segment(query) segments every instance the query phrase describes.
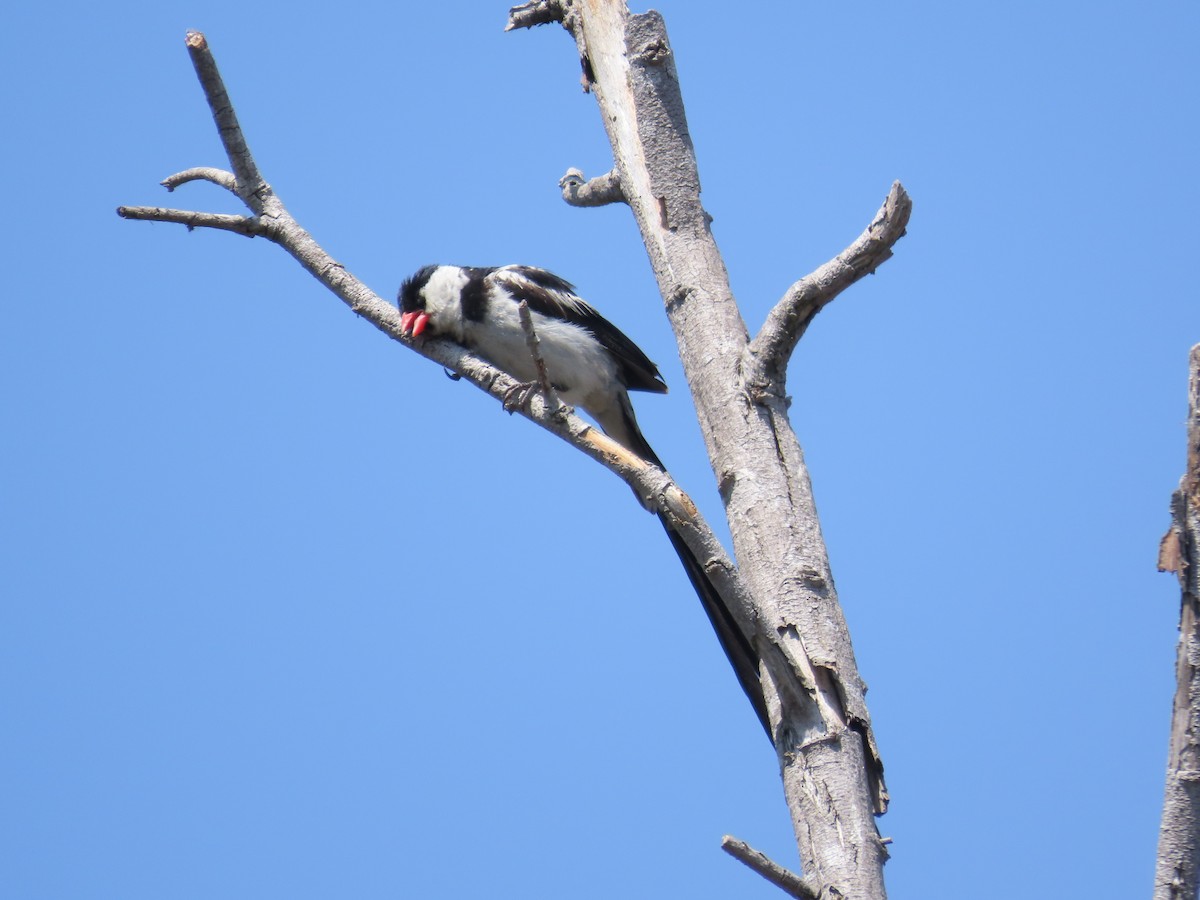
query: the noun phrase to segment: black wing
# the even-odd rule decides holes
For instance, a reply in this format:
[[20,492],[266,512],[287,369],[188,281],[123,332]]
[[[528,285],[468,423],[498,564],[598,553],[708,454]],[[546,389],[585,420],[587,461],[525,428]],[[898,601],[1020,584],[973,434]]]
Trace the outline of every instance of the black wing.
[[519,301],[524,300],[531,309],[543,315],[567,321],[589,330],[612,355],[619,365],[619,376],[627,389],[666,394],[667,387],[656,366],[635,343],[576,294],[573,285],[555,274],[540,268],[524,266],[506,266],[494,270],[488,277],[498,282]]

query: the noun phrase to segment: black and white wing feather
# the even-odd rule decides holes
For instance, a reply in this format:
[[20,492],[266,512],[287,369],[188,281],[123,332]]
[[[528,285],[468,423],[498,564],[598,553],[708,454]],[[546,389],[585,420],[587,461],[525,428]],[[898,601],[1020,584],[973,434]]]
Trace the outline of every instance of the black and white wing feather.
[[571,283],[549,271],[531,266],[511,265],[494,269],[488,278],[508,292],[517,302],[525,301],[531,310],[547,317],[562,320],[586,329],[604,346],[618,366],[618,377],[626,389],[665,394],[668,389],[656,366],[634,342],[577,295]]

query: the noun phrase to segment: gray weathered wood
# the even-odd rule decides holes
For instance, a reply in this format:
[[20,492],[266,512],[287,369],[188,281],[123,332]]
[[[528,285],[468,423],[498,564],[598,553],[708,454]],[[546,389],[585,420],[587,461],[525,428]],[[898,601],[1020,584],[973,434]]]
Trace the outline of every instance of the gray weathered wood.
[[1157,855],[1154,900],[1195,900],[1200,890],[1200,552],[1200,363],[1200,344],[1191,349],[1190,360],[1187,470],[1172,500],[1172,525],[1160,545],[1159,570],[1177,573],[1181,589],[1180,633],[1176,669],[1177,683],[1172,712],[1164,803]]
[[[886,809],[887,792],[848,632],[835,591],[803,455],[787,416],[786,359],[812,315],[843,287],[886,259],[908,220],[909,200],[897,184],[885,205],[891,232],[882,240],[868,237],[870,263],[859,271],[833,261],[834,278],[813,277],[784,298],[782,312],[771,320],[764,343],[753,344],[732,294],[727,273],[700,199],[700,182],[672,54],[662,17],[654,12],[631,16],[623,0],[530,3],[515,10],[509,26],[560,19],[575,40],[588,88],[594,94],[613,149],[620,198],[633,210],[666,306],[731,529],[738,568],[750,606],[734,610],[763,659],[762,674],[784,786],[807,882],[828,886],[830,895],[884,899],[882,868],[887,855],[873,818]],[[773,353],[772,365],[760,365],[755,354]]]
[[821,900],[819,888],[807,882],[801,877],[779,865],[762,853],[739,839],[726,835],[722,840],[722,849],[755,871],[770,882],[798,900]]

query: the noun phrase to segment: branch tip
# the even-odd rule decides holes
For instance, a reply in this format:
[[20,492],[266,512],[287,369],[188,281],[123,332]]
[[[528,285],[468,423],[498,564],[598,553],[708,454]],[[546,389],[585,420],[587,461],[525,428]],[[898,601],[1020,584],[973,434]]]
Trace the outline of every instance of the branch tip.
[[614,168],[603,175],[587,180],[579,169],[570,167],[558,182],[564,201],[570,205],[578,207],[595,207],[618,203],[628,203],[619,174]]
[[791,896],[803,900],[819,900],[822,891],[815,887],[807,880],[774,862],[764,854],[731,835],[726,835],[722,840],[722,849]]
[[277,240],[270,226],[258,217],[208,213],[159,207],[121,206],[116,211],[119,217],[130,220],[164,222],[184,225],[189,231],[199,227],[228,231],[250,237],[261,235],[273,240]]
[[800,339],[817,313],[858,280],[874,271],[893,255],[892,248],[905,233],[912,209],[912,200],[898,179],[892,185],[882,205],[861,235],[840,254],[791,286],[773,308],[751,348],[751,356],[756,360],[756,371],[750,382],[760,386],[782,378],[788,362]]
[[565,14],[561,0],[530,0],[532,1],[510,8],[509,20],[505,28],[505,32],[520,28],[530,28],[540,25],[564,21]]
[[230,172],[210,167],[195,167],[167,177],[159,183],[169,191],[173,192],[175,188],[190,181],[201,180],[208,181],[240,197],[236,177]]
[[239,123],[234,107],[204,34],[197,31],[188,31],[186,41],[189,55],[211,112],[237,184],[239,188],[238,196],[256,215],[264,212],[264,202],[270,190],[262,178]]

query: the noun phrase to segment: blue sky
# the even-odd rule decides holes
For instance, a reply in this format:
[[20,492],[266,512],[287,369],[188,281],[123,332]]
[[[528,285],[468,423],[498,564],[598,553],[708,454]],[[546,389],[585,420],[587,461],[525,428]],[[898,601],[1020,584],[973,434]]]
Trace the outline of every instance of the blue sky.
[[[166,195],[157,180],[190,166],[225,162],[182,42],[189,27],[207,32],[264,175],[314,237],[384,297],[424,262],[540,264],[563,274],[660,363],[672,393],[635,398],[647,437],[715,524],[721,514],[666,321],[629,212],[566,208],[554,185],[569,165],[599,175],[612,159],[568,38],[554,27],[504,35],[505,3],[450,4],[156,3],[18,5],[0,35],[6,182],[7,312],[1,333],[0,552],[7,587],[0,611],[0,818],[5,894],[15,898],[773,897],[779,894],[717,848],[727,832],[795,865],[775,762],[658,527],[614,477],[355,319],[281,251],[264,241],[118,220],[115,206],[151,203],[237,213],[233,199],[202,183]],[[854,239],[899,177],[916,205],[897,256],[817,318],[791,366],[794,423],[804,446],[894,799],[879,827],[895,841],[887,875],[892,897],[1005,898],[1021,883],[1047,894],[1121,899],[1150,892],[1172,682],[1178,589],[1153,563],[1183,461],[1187,350],[1200,336],[1191,265],[1197,147],[1194,3],[768,4],[743,17],[709,4],[663,1],[713,224],[747,321],[755,329],[786,287]]]

